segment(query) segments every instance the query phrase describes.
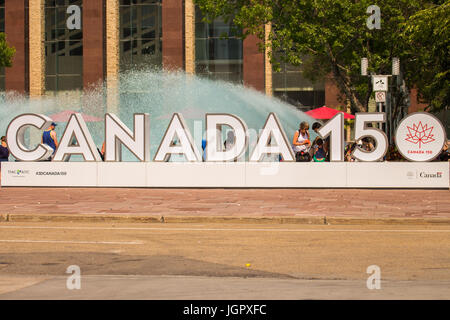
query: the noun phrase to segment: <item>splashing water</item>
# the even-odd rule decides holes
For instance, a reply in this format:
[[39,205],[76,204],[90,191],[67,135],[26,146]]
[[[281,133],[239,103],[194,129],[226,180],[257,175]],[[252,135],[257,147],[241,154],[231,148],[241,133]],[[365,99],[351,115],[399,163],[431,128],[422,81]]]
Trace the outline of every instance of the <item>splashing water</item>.
[[[104,84],[100,84],[85,92],[76,91],[56,96],[49,96],[33,99],[28,99],[22,96],[7,97],[0,104],[0,135],[3,135],[10,121],[16,116],[23,113],[41,113],[51,117],[55,114],[65,110],[70,110],[97,117],[103,118],[106,112],[115,113],[131,130],[133,126],[133,113],[150,113],[150,131],[151,157],[153,158],[170,121],[173,113],[178,112],[183,115],[192,134],[196,145],[201,152],[201,142],[204,137],[205,123],[205,113],[227,113],[236,115],[243,119],[249,128],[250,134],[249,150],[253,149],[258,134],[270,112],[276,112],[291,144],[294,133],[298,128],[300,122],[307,121],[311,126],[316,120],[308,116],[294,107],[279,100],[268,96],[249,88],[221,81],[214,81],[187,74],[183,72],[168,72],[150,69],[129,71],[120,75],[117,90],[106,90]],[[87,122],[88,128],[97,146],[101,147],[104,139],[104,121]],[[41,133],[34,129],[29,129],[30,133],[28,140],[30,147],[39,143]],[[138,161],[126,148],[122,148],[124,161]],[[56,130],[59,139],[63,133],[66,123],[58,123]],[[72,157],[71,161],[79,161],[81,157]],[[315,138],[315,133],[310,130],[311,138]]]

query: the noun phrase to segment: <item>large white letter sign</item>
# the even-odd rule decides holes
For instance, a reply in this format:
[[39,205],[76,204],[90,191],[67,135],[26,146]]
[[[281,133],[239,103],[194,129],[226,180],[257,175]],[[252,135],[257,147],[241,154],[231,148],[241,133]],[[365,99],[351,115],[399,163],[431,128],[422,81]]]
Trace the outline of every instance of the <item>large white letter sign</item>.
[[386,118],[385,113],[356,113],[355,118],[355,142],[365,137],[372,137],[375,141],[375,149],[371,151],[367,151],[363,150],[358,147],[354,149],[353,156],[360,161],[377,161],[383,158],[387,151],[388,147],[388,140],[386,134],[382,131],[376,128],[367,128],[365,123],[372,122],[385,122]]
[[[85,161],[102,161],[95,144],[80,113],[72,114],[66,127],[56,152],[53,161],[65,161],[69,160],[71,155],[77,154],[82,155]],[[77,144],[73,145],[72,141],[75,138]]]
[[114,114],[107,113],[105,116],[105,161],[121,161],[121,148],[122,144],[126,146],[140,161],[150,161],[150,117],[148,113],[140,114],[134,114],[134,133]]
[[[280,123],[278,118],[275,113],[270,113],[263,128],[261,133],[258,138],[256,146],[251,155],[249,160],[254,162],[256,161],[260,161],[264,154],[279,154],[283,157],[284,161],[290,162],[295,161],[294,154],[287,137]],[[269,146],[269,139],[273,139],[274,141],[271,141],[271,146]],[[276,145],[274,147],[273,143],[275,140]]]
[[[206,114],[206,138],[207,142],[206,147],[206,161],[233,161],[238,159],[246,150],[248,142],[247,131],[247,127],[244,121],[238,117],[230,114]],[[226,125],[231,127],[234,133],[234,145],[228,150],[222,151],[222,125]]]
[[400,123],[397,128],[395,136],[395,142],[399,151],[402,155],[402,156],[411,161],[430,161],[437,157],[441,152],[446,139],[446,132],[441,122],[434,116],[430,114],[422,112],[417,112],[406,116]]
[[[193,139],[181,113],[174,113],[172,118],[156,154],[153,161],[163,162],[161,161],[167,161],[171,154],[183,154],[189,162],[201,162],[201,154],[193,143]],[[175,138],[177,138],[179,142],[179,145],[174,145],[173,143]]]
[[39,129],[47,129],[52,122],[52,119],[44,115],[38,114],[22,114],[12,120],[7,129],[7,135],[6,133],[8,147],[10,152],[17,160],[24,161],[38,161],[48,159],[53,152],[53,149],[48,146],[40,143],[34,150],[30,150],[25,146],[24,137],[26,126],[33,126]]
[[344,161],[344,114],[341,112],[337,114],[323,126],[318,130],[319,135],[324,139],[330,135],[330,161],[337,162]]

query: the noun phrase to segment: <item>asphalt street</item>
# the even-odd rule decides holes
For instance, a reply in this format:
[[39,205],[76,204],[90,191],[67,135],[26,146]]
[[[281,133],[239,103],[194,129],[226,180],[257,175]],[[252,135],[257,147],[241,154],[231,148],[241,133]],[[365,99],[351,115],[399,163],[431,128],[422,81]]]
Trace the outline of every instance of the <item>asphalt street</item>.
[[[73,223],[53,222],[25,223],[1,222],[0,227],[0,299],[243,299],[450,299],[450,225],[312,225],[290,224],[160,223],[133,224],[123,223]],[[80,267],[81,290],[69,290],[65,283],[71,275],[66,273],[67,268],[74,265]],[[368,290],[367,280],[372,274],[366,271],[369,266],[379,266],[381,289]]]

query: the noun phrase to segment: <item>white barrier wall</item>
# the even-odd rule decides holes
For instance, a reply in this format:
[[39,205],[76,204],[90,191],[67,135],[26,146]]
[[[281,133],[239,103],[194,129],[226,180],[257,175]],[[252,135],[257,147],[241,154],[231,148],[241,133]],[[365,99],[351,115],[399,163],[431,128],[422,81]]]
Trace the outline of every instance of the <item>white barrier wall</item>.
[[1,170],[1,186],[86,187],[188,187],[251,188],[389,188],[449,188],[449,162],[377,162],[303,163],[269,162],[253,163],[247,162],[205,163],[106,162],[3,162]]

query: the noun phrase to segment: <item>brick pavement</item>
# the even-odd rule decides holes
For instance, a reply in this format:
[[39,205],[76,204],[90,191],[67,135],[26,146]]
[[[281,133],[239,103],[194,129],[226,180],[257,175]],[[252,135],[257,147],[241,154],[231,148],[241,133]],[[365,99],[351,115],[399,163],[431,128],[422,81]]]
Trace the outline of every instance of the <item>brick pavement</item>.
[[143,189],[121,188],[0,188],[0,214],[27,214],[31,213],[48,214],[91,214],[149,216],[191,216],[272,217],[291,217],[312,216],[374,218],[450,218],[450,194],[448,190],[336,189]]

